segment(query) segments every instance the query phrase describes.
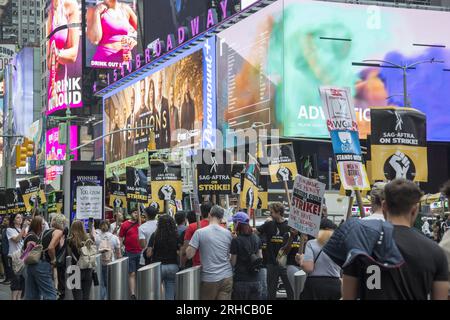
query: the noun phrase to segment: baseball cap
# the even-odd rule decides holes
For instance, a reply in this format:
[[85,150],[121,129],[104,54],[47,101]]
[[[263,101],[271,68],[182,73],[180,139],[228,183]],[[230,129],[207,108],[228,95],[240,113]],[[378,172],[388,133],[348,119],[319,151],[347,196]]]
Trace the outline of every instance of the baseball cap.
[[245,224],[249,224],[249,217],[246,213],[242,212],[237,212],[237,213],[233,215],[232,219],[234,224],[238,223]]

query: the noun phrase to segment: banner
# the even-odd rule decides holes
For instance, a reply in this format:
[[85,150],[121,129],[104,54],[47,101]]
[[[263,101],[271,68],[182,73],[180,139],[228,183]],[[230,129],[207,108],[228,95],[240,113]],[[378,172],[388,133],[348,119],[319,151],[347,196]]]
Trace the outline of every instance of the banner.
[[127,208],[127,202],[126,191],[127,189],[125,184],[113,183],[111,183],[111,191],[109,203],[109,206],[113,208],[120,208],[124,209]]
[[231,194],[231,164],[224,164],[226,159],[226,154],[224,151],[222,158],[221,165],[217,162],[215,153],[208,150],[203,150],[202,163],[197,165],[197,188],[200,195],[221,194]]
[[242,164],[233,164],[232,168],[231,187],[232,194],[235,194],[239,195],[242,189],[242,173],[244,170],[244,165]]
[[131,167],[126,167],[126,198],[128,202],[133,201],[140,203],[148,203],[148,181],[147,177],[148,171],[145,169],[139,169]]
[[313,179],[307,178],[299,175],[295,179],[291,203],[292,205],[292,210],[289,217],[288,225],[297,230],[301,233],[317,237],[320,227],[323,200],[325,191],[325,184]]
[[350,88],[345,88],[322,86],[319,90],[322,101],[328,129],[330,134],[339,174],[341,182],[345,190],[369,190],[370,186],[365,168],[363,162],[358,133],[358,127],[352,98]]
[[242,191],[240,195],[240,207],[250,209],[250,208],[257,209],[258,201],[258,195],[259,189],[258,185],[259,175],[259,167],[255,164],[249,164],[245,172],[243,182],[243,186]]
[[271,163],[269,165],[269,170],[271,181],[272,182],[293,181],[298,173],[292,142],[287,144],[273,145],[268,145],[268,150],[273,150],[274,147],[277,147],[278,151],[278,156],[273,159],[271,159]]
[[44,191],[40,187],[40,177],[35,177],[30,179],[19,181],[19,184],[24,203],[26,207],[27,212],[31,212],[31,210],[36,206],[37,197],[39,197],[39,201],[38,205],[46,203],[46,199]]
[[111,178],[115,174],[118,176],[122,175],[126,173],[126,167],[133,167],[139,169],[144,169],[149,167],[149,156],[148,152],[143,152],[134,156],[106,165],[106,177]]
[[87,219],[91,218],[96,219],[102,219],[103,207],[103,197],[102,199],[103,191],[102,186],[79,186],[76,192],[77,202],[76,215],[76,219]]
[[371,143],[372,177],[373,180],[392,180],[396,178],[403,178],[417,182],[427,182],[428,180],[426,118],[425,114],[415,109],[409,108],[391,107],[377,108],[371,108],[371,135],[370,139]]
[[20,213],[22,214],[27,212],[21,193],[19,188],[8,188],[10,189],[6,189],[6,197],[5,195],[7,213],[10,214],[16,214]]
[[173,163],[157,161],[152,161],[150,166],[151,168],[151,178],[152,200],[182,200],[182,189],[181,166]]

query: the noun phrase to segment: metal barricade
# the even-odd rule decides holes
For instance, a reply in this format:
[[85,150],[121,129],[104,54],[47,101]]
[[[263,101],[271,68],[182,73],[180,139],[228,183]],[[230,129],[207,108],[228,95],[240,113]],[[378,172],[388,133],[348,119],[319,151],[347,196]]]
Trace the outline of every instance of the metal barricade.
[[140,268],[137,272],[137,300],[161,300],[161,262],[157,262]]
[[95,256],[96,260],[96,264],[95,271],[97,275],[99,283],[100,284],[97,286],[93,285],[95,284],[93,282],[92,285],[90,295],[90,300],[101,300],[101,281],[102,273],[101,258],[101,254],[98,254]]
[[119,259],[112,262],[107,265],[107,280],[108,296],[108,300],[128,300],[129,298],[128,267],[128,256],[123,258]]
[[176,279],[175,283],[176,289],[175,300],[200,300],[200,274],[201,266],[197,266],[195,267],[189,268],[181,271],[176,274]]
[[304,288],[305,283],[307,275],[303,270],[298,270],[294,275],[294,299],[296,300],[300,300],[300,295]]

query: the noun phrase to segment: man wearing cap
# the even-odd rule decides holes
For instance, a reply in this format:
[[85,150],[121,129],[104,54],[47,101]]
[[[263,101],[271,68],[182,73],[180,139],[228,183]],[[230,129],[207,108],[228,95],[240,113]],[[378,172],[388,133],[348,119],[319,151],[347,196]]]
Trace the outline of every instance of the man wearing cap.
[[[373,249],[376,254],[366,255],[361,252],[354,252],[354,258],[349,264],[344,265],[343,288],[343,300],[350,300],[359,298],[363,300],[426,300],[430,298],[434,300],[446,300],[448,292],[448,267],[445,254],[438,245],[413,228],[418,212],[420,199],[422,194],[418,186],[411,181],[403,179],[395,179],[385,186],[382,207],[390,224],[379,222],[386,225],[385,231],[393,227],[392,237],[386,232],[381,233]],[[387,263],[377,263],[377,259],[382,258],[388,253],[387,249],[399,251],[404,262],[389,268]],[[366,229],[365,237],[369,238],[375,228]],[[364,222],[376,223],[376,220]],[[328,243],[332,242],[335,233]],[[346,237],[353,237],[347,233]],[[329,253],[326,249],[327,245],[324,250]]]
[[373,186],[370,194],[371,198],[372,215],[362,218],[367,220],[374,219],[385,220],[382,209],[382,202],[384,198],[384,188],[386,184],[387,183],[381,182],[376,182]]
[[200,253],[201,265],[201,277],[200,300],[230,300],[233,286],[233,272],[230,260],[230,249],[232,238],[231,232],[221,226],[220,223],[224,216],[224,209],[217,205],[213,205],[209,214],[209,225],[201,229],[196,230],[186,250],[186,257],[191,260],[199,249]]

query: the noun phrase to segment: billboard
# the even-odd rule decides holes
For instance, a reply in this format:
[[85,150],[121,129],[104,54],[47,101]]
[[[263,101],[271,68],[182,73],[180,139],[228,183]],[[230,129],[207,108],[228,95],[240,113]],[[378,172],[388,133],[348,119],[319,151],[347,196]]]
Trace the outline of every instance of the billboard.
[[[182,142],[186,148],[202,146],[206,148],[212,148],[215,144],[216,115],[215,82],[215,38],[208,38],[203,43],[187,50],[181,55],[151,72],[139,77],[127,87],[118,89],[104,98],[105,126],[105,134],[114,133],[105,137],[104,144],[105,160],[107,164],[119,161],[133,156],[148,150],[149,143],[154,136],[157,150],[177,146]],[[142,128],[137,130],[115,132],[125,128]]]
[[11,25],[12,23],[12,0],[1,0],[0,3],[0,26],[7,25]]
[[34,87],[33,75],[34,48],[26,47],[16,54],[13,60],[13,64],[16,68],[11,68],[12,72],[12,87],[13,89],[11,94],[13,117],[13,134],[25,136],[28,136],[29,129],[33,122],[33,85]]
[[[66,160],[66,145],[58,143],[59,132],[57,128],[53,128],[46,131],[46,161],[62,160]],[[63,170],[63,166],[47,166],[45,173],[45,182],[47,183],[56,179],[57,176],[62,174]],[[74,148],[78,146],[78,129],[76,125],[72,125],[70,131],[70,147]],[[74,155],[74,160],[78,160],[78,153],[79,152],[75,151],[71,153]]]
[[136,12],[136,0],[127,0],[115,1],[115,6],[107,4],[111,1],[86,0],[86,7],[86,66],[96,68],[115,69],[132,60],[136,53],[138,37],[137,38],[138,20]]
[[360,138],[365,138],[370,131],[370,107],[375,106],[383,107],[388,105],[403,106],[402,69],[351,65],[369,59],[380,59],[400,64],[405,62],[412,63],[429,59],[442,60],[446,63],[421,64],[408,71],[408,90],[411,107],[416,108],[427,115],[427,136],[429,141],[450,141],[449,116],[440,111],[450,107],[450,90],[449,73],[442,70],[450,67],[450,40],[444,31],[450,27],[450,12],[397,8],[303,0],[285,0],[274,3],[218,34],[218,78],[223,79],[218,85],[218,109],[224,111],[224,117],[220,124],[221,128],[249,128],[253,123],[279,129],[284,137],[298,137],[329,138],[318,89],[321,85],[328,85],[351,88],[358,123]]
[[[15,45],[11,44],[0,44],[0,72],[1,74],[4,70],[6,65],[10,64],[12,62],[14,54],[15,54]],[[2,18],[0,18],[0,21],[2,21]],[[0,15],[1,17],[1,12]]]
[[145,19],[144,24],[145,46],[152,44],[155,40],[159,40],[165,43],[166,49],[176,47],[188,40],[191,36],[195,36],[204,31],[210,26],[212,16],[215,14],[217,18],[216,22],[221,20],[234,14],[240,10],[240,4],[241,0],[222,0],[218,1],[204,0],[146,0],[144,3],[144,15]]
[[65,109],[69,104],[71,108],[82,107],[82,46],[80,42],[81,36],[81,0],[47,0],[46,13],[47,56],[47,65],[49,73],[48,84],[48,96],[47,115],[59,110]]

